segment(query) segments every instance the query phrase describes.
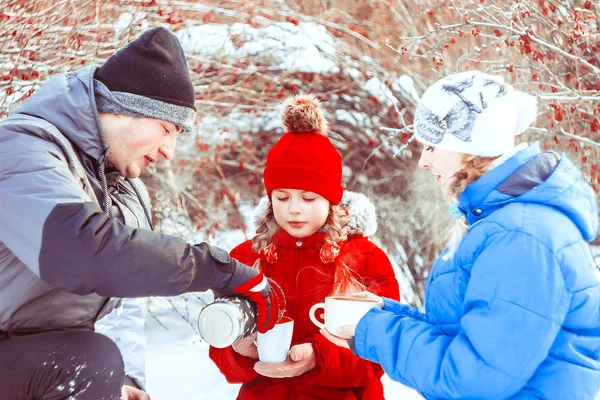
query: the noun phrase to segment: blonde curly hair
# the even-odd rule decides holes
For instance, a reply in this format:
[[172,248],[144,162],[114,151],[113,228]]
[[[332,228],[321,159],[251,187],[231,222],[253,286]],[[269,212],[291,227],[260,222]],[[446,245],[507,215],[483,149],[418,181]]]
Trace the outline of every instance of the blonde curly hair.
[[[462,165],[456,173],[447,181],[442,189],[445,199],[448,204],[452,204],[457,202],[460,195],[468,185],[479,179],[483,175],[490,170],[494,168],[494,161],[499,157],[487,157],[471,155],[466,155]],[[468,231],[468,224],[465,217],[463,216],[456,221],[454,226],[449,233],[450,237],[450,254],[453,254],[460,243],[463,237]]]

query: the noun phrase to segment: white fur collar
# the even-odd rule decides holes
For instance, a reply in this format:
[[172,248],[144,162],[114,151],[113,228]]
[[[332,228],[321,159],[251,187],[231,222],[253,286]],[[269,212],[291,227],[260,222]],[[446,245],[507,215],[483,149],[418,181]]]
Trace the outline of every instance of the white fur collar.
[[[348,191],[344,191],[340,205],[345,207],[349,213],[350,219],[347,225],[349,235],[355,235],[370,236],[375,234],[377,230],[377,223],[375,207],[367,197],[360,193]],[[260,201],[254,212],[254,222],[256,226],[267,210],[268,203],[268,199],[265,195]]]

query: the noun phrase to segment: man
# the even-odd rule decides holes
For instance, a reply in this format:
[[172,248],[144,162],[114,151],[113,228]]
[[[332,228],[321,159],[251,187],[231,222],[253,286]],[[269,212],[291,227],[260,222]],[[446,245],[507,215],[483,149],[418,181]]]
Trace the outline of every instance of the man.
[[[3,399],[88,399],[149,398],[142,391],[123,386],[126,378],[121,354],[113,341],[93,331],[94,323],[115,308],[118,298],[177,295],[182,293],[212,289],[223,295],[246,295],[257,304],[257,321],[260,332],[272,328],[285,307],[283,292],[260,273],[231,259],[226,252],[205,243],[190,245],[179,238],[153,232],[147,190],[137,178],[145,167],[162,158],[169,160],[173,157],[178,132],[191,130],[195,118],[194,91],[182,49],[176,37],[164,28],[155,28],[145,33],[110,57],[100,68],[86,67],[74,73],[53,77],[34,95],[0,123],[0,385]],[[118,318],[129,311],[110,314]]]

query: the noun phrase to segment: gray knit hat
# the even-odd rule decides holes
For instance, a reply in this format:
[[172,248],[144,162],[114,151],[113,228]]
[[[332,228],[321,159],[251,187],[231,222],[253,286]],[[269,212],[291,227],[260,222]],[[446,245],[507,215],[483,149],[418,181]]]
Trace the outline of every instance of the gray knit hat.
[[194,89],[187,66],[184,53],[178,40],[171,32],[164,28],[154,28],[144,33],[109,57],[103,65],[94,74],[94,89],[98,111],[108,113],[138,117],[153,118],[173,123],[188,133],[192,130],[196,116]]

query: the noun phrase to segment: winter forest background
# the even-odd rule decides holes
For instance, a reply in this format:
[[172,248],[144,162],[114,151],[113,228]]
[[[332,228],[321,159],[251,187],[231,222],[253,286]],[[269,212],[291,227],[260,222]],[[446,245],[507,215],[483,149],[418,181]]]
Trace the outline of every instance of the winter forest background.
[[[196,89],[196,104],[199,114],[197,131],[180,138],[175,161],[152,166],[143,177],[153,197],[155,226],[163,232],[177,234],[193,242],[205,240],[229,249],[254,233],[252,211],[263,193],[261,175],[267,151],[283,132],[279,119],[279,103],[288,95],[303,92],[315,93],[322,101],[333,130],[330,136],[343,156],[345,189],[365,193],[378,209],[379,230],[374,240],[384,248],[394,263],[404,301],[421,308],[429,266],[445,242],[449,221],[447,208],[429,172],[417,169],[419,147],[412,140],[411,127],[415,105],[424,89],[444,75],[470,68],[501,75],[518,89],[535,94],[541,100],[536,125],[518,139],[525,141],[541,140],[543,147],[568,154],[579,166],[596,191],[600,190],[600,3],[593,1],[548,0],[204,0],[200,1],[138,0],[0,0],[0,118],[25,99],[51,75],[102,61],[145,29],[163,25],[171,29],[181,40]],[[154,398],[234,398],[237,388],[219,381],[219,373],[206,373],[202,379],[181,367],[191,355],[206,358],[205,347],[173,347],[174,340],[201,345],[194,326],[198,311],[211,295],[197,294],[170,298],[147,299],[149,342],[154,351],[149,353],[149,387]],[[411,395],[387,381],[385,395]],[[166,382],[180,392],[151,382],[152,376],[172,378]],[[188,394],[180,379],[195,380]]]

